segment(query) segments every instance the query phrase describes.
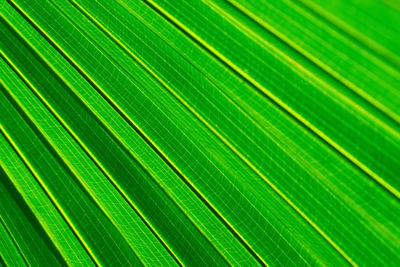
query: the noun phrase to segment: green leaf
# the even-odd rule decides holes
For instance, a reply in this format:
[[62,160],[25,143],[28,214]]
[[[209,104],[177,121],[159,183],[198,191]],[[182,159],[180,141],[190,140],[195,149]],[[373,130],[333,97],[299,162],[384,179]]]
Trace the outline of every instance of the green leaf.
[[397,266],[400,262],[400,88],[400,39],[396,25],[400,20],[400,10],[395,3],[377,1],[321,1],[209,0],[177,1],[155,0],[138,1],[130,0],[98,1],[74,0],[7,0],[0,3],[0,192],[0,260],[4,265],[106,265],[148,265],[152,266],[191,265],[210,266],[219,265],[306,265],[380,265]]

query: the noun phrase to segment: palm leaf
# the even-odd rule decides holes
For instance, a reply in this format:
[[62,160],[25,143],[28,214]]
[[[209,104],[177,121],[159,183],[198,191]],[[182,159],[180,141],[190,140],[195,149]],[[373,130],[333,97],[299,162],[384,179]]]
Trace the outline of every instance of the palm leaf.
[[386,265],[395,266],[400,263],[400,115],[400,39],[397,25],[400,21],[400,10],[396,3],[376,1],[321,1],[209,0],[177,1],[155,0],[138,1],[128,0],[100,1],[70,0],[8,0],[0,3],[0,133],[0,161],[1,171],[0,248],[1,262],[6,265],[106,265],[203,265]]

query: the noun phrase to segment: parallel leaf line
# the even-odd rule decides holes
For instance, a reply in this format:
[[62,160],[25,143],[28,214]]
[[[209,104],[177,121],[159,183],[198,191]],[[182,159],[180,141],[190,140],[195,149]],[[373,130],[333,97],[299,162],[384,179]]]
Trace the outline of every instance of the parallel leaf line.
[[[122,110],[119,108],[115,108],[115,105],[117,107],[118,107],[117,104],[110,104],[110,105],[114,106],[114,110],[115,109],[116,109],[118,113],[123,114],[124,114]],[[113,99],[112,101],[107,95],[106,97],[106,101],[110,103],[110,101],[113,103]],[[127,120],[131,121],[130,118],[129,119],[127,115],[122,115],[120,116],[125,117],[125,120]],[[100,94],[104,96],[102,93],[103,92],[99,92]],[[143,139],[147,140],[146,139],[148,138],[144,138],[142,135]],[[131,125],[135,123],[133,122],[131,122]],[[93,82],[92,87],[95,82],[93,81],[92,81]],[[156,145],[153,145],[153,150],[155,146]],[[88,78],[89,79],[90,79],[89,75]],[[222,216],[219,218],[223,218]],[[63,52],[58,51],[61,53]],[[165,159],[167,158],[165,157],[164,157]],[[135,128],[138,126],[134,127]],[[100,88],[99,86],[98,88]],[[157,150],[159,150],[158,148]],[[185,179],[187,179],[186,177]]]
[[373,53],[375,53],[379,55],[382,54],[388,63],[392,64],[395,67],[400,68],[400,57],[388,50],[388,49],[369,37],[363,34],[353,27],[342,21],[331,14],[327,11],[325,11],[320,7],[316,4],[311,3],[310,1],[304,0],[296,0],[300,3],[305,7],[320,17],[333,25],[339,29],[343,29],[343,31],[347,33],[351,38],[363,45],[367,48]]
[[[29,18],[29,16],[25,16],[35,25],[33,25],[44,38],[48,40],[59,53],[81,74],[91,85],[120,115],[127,121],[128,119],[125,118],[129,117],[125,114],[123,116],[121,112],[123,112],[113,100],[102,90],[100,88],[93,79],[80,68],[78,66],[73,60],[73,59],[69,57],[67,53],[62,50],[40,27],[36,25],[34,21]],[[128,122],[135,130],[137,132],[141,135],[143,139],[145,139],[141,133],[136,126],[132,126],[134,124],[129,118],[130,122]],[[132,156],[131,151],[127,151],[126,147],[124,145],[118,144],[123,150],[128,152],[129,155]],[[175,255],[176,260],[182,264]],[[54,72],[57,73],[57,70],[53,69]],[[64,83],[68,83],[64,79]],[[117,139],[119,138],[112,135]],[[170,249],[171,253],[174,252]],[[21,12],[25,12],[22,9]],[[196,229],[198,227],[195,225]],[[212,246],[214,244],[210,243]],[[120,143],[121,141],[117,142]],[[154,150],[154,145],[153,148]]]
[[101,265],[96,257],[79,233],[73,224],[66,215],[62,208],[52,195],[50,191],[40,178],[28,161],[27,161],[25,157],[11,139],[0,124],[0,132],[4,137],[13,149],[18,156],[29,171],[41,187],[56,208],[71,230],[77,238],[96,266],[100,266]]
[[98,24],[107,35],[116,43],[128,54],[132,57],[138,62],[156,79],[184,106],[200,121],[232,151],[251,169],[261,178],[281,197],[298,213],[320,234],[341,254],[345,252],[340,252],[341,250],[315,223],[310,220],[306,214],[301,211],[295,204],[273,184],[269,181],[267,177],[259,170],[229,142],[197,112],[184,100],[166,83],[159,77],[148,68],[145,63],[135,56],[134,53],[109,32],[106,28],[89,15],[90,14],[81,7],[79,6],[82,10],[94,23]]
[[[291,47],[311,63],[322,70],[341,84],[353,91],[373,107],[379,111],[389,119],[394,121],[396,124],[400,124],[400,115],[394,112],[382,103],[376,100],[376,99],[350,80],[329,66],[302,47],[298,45],[265,21],[259,18],[246,8],[236,1],[229,0],[229,4],[235,9],[261,27],[262,27],[284,43]],[[378,119],[374,120],[387,130],[394,134],[398,134],[399,133]],[[325,87],[329,88],[332,87],[325,83],[316,75],[311,71],[307,73],[325,85]],[[228,15],[213,2],[209,0],[204,0],[208,4],[213,6],[221,12],[224,12],[227,17]],[[373,74],[367,69],[363,69],[366,71],[366,75]],[[341,94],[337,95],[346,101],[346,97]],[[243,25],[244,28],[250,31],[252,30]],[[332,92],[337,93],[337,91],[332,88]],[[352,106],[358,107],[355,103]],[[241,23],[237,20],[234,20],[238,23]],[[259,41],[264,42],[261,38]],[[367,114],[365,111],[361,113]],[[363,109],[359,108],[362,112]]]
[[[115,188],[128,203],[134,211],[141,219],[144,223],[171,255],[179,265],[183,265],[161,237],[157,233],[151,225],[145,218],[133,202],[129,200],[127,196],[110,175],[98,161],[85,145],[66,123],[62,119],[45,99],[40,94],[24,75],[18,71],[14,65],[6,60],[8,64],[13,66],[12,68],[16,71],[17,75],[26,83],[28,87],[43,104],[60,124],[70,135],[99,169],[111,183]],[[58,76],[69,88],[73,87],[66,81],[65,81],[55,68],[50,64],[47,65],[53,70],[54,74]],[[97,204],[102,211],[106,214],[108,213],[100,206],[102,205]],[[111,222],[114,226],[118,228],[112,220]],[[36,55],[40,55],[40,52],[36,51]],[[35,48],[31,46],[32,49],[35,50]],[[0,54],[2,57],[6,55]],[[107,215],[108,220],[110,215]],[[46,61],[43,57],[42,60]],[[98,202],[95,200],[96,204]],[[122,145],[119,146],[123,147]]]
[[318,137],[325,142],[351,162],[357,167],[368,175],[389,192],[399,199],[400,199],[400,192],[390,184],[385,181],[384,179],[379,176],[367,166],[361,162],[354,156],[348,152],[323,132],[316,127],[276,96],[261,84],[250,76],[244,71],[238,67],[230,60],[220,53],[192,31],[172,16],[165,10],[151,0],[144,0],[156,11],[187,33],[188,37],[193,39],[200,45],[209,51],[226,66],[236,73],[252,86],[254,88],[269,99],[290,116],[303,125]]
[[[26,265],[27,266],[29,266],[29,264],[27,260],[20,247],[4,222],[1,216],[0,217],[0,223],[5,230],[9,237],[13,243],[18,252]],[[0,175],[1,179],[4,179],[3,175],[5,175],[4,168],[3,170],[2,162],[0,162]],[[4,136],[2,132],[1,131],[2,127],[0,124],[0,134],[2,134]],[[0,255],[0,259],[2,257],[1,253]]]

